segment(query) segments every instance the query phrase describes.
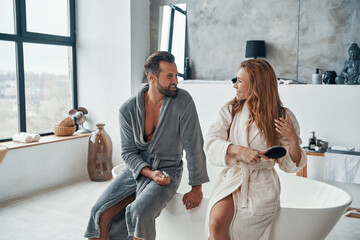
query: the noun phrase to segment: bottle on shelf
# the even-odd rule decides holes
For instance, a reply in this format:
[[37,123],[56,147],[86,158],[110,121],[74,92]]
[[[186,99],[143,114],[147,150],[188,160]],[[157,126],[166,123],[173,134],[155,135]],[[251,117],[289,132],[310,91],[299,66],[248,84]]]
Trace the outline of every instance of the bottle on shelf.
[[187,56],[185,60],[184,75],[184,80],[192,79],[191,78],[191,69],[189,59]]
[[316,73],[312,75],[312,84],[322,84],[322,76],[319,71],[321,70],[318,68],[316,68]]
[[313,134],[312,135],[309,139],[309,145],[308,143],[309,150],[315,150],[316,144],[316,140],[315,131],[314,131],[309,132]]

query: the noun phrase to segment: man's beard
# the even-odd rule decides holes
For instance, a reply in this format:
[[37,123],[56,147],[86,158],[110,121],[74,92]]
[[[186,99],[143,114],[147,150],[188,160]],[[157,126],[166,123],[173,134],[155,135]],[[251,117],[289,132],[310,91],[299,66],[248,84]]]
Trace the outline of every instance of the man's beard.
[[176,96],[177,92],[177,88],[175,88],[175,91],[170,90],[170,85],[167,87],[163,87],[159,82],[159,80],[157,80],[157,85],[156,85],[159,92],[165,96],[169,97],[173,97]]

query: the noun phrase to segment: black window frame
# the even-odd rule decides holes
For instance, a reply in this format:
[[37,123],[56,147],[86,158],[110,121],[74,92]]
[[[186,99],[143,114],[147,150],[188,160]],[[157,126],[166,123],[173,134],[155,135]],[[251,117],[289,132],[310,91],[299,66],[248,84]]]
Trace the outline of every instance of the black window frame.
[[[0,33],[0,40],[5,41],[15,42],[16,57],[17,69],[16,67],[17,75],[17,95],[19,127],[18,128],[19,132],[26,132],[26,115],[25,92],[24,60],[23,43],[37,43],[72,47],[72,72],[73,108],[77,109],[78,105],[77,92],[77,77],[76,54],[76,45],[75,0],[68,0],[69,5],[70,37],[32,32],[28,32],[26,28],[26,0],[13,0],[14,8],[15,34]],[[52,135],[54,132],[47,132],[38,134],[43,135]],[[10,137],[5,139],[0,139],[0,142],[13,140]]]

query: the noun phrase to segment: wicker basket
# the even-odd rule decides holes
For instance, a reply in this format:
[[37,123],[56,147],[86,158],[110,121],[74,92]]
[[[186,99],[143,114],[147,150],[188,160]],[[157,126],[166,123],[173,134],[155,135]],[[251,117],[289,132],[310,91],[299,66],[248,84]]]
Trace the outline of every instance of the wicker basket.
[[73,135],[74,131],[75,133],[76,127],[76,126],[65,127],[63,126],[55,125],[54,128],[54,134],[58,136],[69,136]]
[[61,127],[70,127],[75,126],[75,123],[73,119],[74,118],[68,117],[64,119],[59,123],[60,128]]

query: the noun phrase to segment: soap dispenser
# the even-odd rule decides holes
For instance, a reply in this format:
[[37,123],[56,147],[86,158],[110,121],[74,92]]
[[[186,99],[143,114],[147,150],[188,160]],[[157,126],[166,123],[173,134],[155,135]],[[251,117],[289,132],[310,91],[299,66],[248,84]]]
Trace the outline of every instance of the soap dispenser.
[[319,71],[321,69],[317,68],[316,69],[316,73],[312,75],[312,84],[322,84],[322,77]]
[[312,135],[309,139],[309,146],[308,144],[309,150],[315,150],[316,144],[316,140],[315,131],[313,131],[309,132],[313,134]]

